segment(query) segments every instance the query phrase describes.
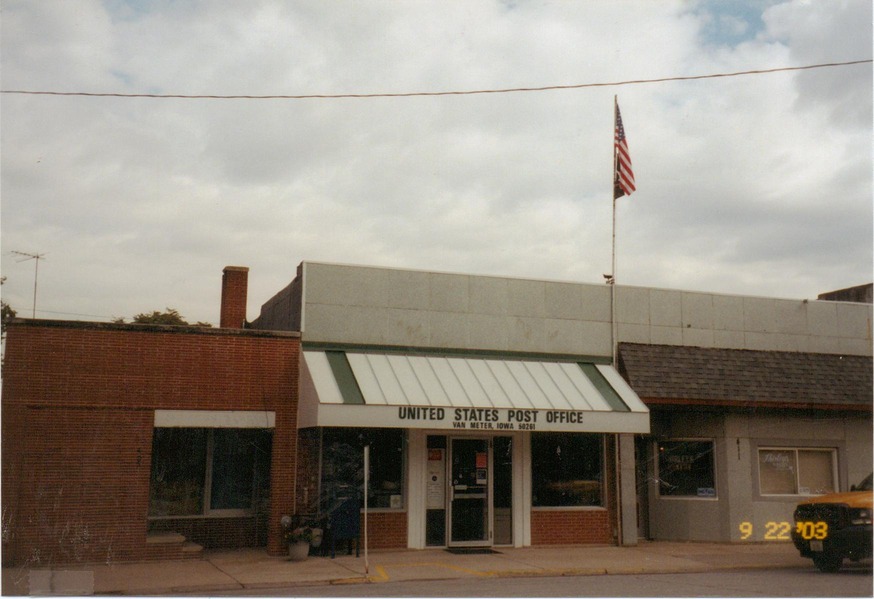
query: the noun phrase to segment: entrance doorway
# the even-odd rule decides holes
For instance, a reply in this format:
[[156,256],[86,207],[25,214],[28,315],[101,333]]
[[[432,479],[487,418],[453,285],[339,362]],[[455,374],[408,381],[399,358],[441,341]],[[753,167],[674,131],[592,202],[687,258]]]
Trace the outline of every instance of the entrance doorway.
[[484,437],[427,435],[425,544],[430,547],[478,547],[513,544],[513,436]]
[[448,544],[452,546],[480,546],[492,544],[492,492],[490,443],[487,438],[450,438],[449,532],[450,536]]

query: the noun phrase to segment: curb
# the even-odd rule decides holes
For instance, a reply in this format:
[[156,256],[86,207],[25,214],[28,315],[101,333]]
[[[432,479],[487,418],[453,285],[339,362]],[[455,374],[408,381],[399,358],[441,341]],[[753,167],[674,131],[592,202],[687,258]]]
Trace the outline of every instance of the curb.
[[[273,567],[274,560],[243,554],[241,560],[226,559],[217,562],[206,560],[214,569],[207,572],[200,570],[197,577],[177,572],[172,580],[165,579],[163,570],[149,569],[151,577],[119,578],[97,580],[92,594],[131,596],[226,593],[245,590],[272,589],[331,585],[339,587],[360,584],[381,584],[414,580],[422,582],[485,578],[520,578],[570,577],[699,573],[739,570],[761,570],[772,569],[795,570],[811,566],[809,562],[786,551],[759,554],[709,551],[707,547],[694,547],[688,551],[667,546],[665,550],[649,555],[637,553],[628,555],[634,559],[606,561],[601,555],[589,565],[585,565],[590,556],[583,552],[578,556],[550,553],[539,555],[536,562],[529,562],[537,553],[522,553],[506,562],[442,560],[430,555],[387,556],[377,564],[371,564],[369,574],[347,564],[337,564],[338,568],[326,568],[320,572],[313,571],[307,579],[301,580],[293,573],[279,574]],[[19,579],[12,580],[10,569],[4,569],[5,595],[18,589]],[[264,578],[253,571],[240,575],[250,561],[254,568],[266,567]],[[282,563],[276,562],[276,566],[282,571]]]

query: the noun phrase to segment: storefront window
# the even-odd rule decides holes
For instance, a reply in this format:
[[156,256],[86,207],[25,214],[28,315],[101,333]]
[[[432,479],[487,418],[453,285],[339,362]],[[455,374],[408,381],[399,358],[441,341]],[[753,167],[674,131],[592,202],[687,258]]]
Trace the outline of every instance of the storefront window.
[[270,461],[270,433],[262,430],[244,429],[213,429],[212,472],[210,506],[210,510],[237,509],[250,509],[256,492],[259,488],[265,490],[269,488],[268,480]]
[[760,448],[759,453],[759,474],[760,494],[765,495],[819,495],[835,492],[835,450],[830,448],[826,449],[774,448]]
[[603,504],[602,495],[602,444],[600,435],[571,433],[538,433],[532,435],[531,444],[532,474],[532,506],[540,507],[599,506]]
[[272,430],[259,429],[154,428],[153,439],[149,515],[153,517],[207,515],[224,510],[239,512],[249,512],[258,500],[268,495]]
[[403,509],[404,431],[397,429],[325,428],[323,433],[322,452],[322,510],[330,509],[338,501],[359,495],[363,485],[363,447],[370,445],[370,465],[368,499],[368,506],[374,508]]
[[689,497],[699,497],[712,498],[716,496],[713,453],[714,445],[712,441],[692,440],[671,440],[658,443],[658,473],[659,491],[661,496]]

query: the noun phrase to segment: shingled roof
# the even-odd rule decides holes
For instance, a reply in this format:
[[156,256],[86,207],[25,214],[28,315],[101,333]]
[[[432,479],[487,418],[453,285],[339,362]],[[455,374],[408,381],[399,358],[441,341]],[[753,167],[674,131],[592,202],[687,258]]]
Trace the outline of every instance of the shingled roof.
[[872,358],[864,356],[804,353],[621,343],[619,347],[619,368],[637,394],[648,404],[668,403],[788,407],[864,410],[872,409]]

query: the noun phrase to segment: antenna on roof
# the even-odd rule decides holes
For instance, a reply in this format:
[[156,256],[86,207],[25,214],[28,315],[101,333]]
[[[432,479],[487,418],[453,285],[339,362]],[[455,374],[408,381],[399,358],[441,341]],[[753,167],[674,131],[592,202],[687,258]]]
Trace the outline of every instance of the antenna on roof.
[[35,260],[34,290],[33,297],[33,301],[32,318],[35,318],[35,312],[37,292],[38,266],[40,259],[44,258],[45,254],[35,254],[17,251],[11,251],[12,254],[18,255],[24,257],[16,262],[20,262],[27,261],[32,259]]

